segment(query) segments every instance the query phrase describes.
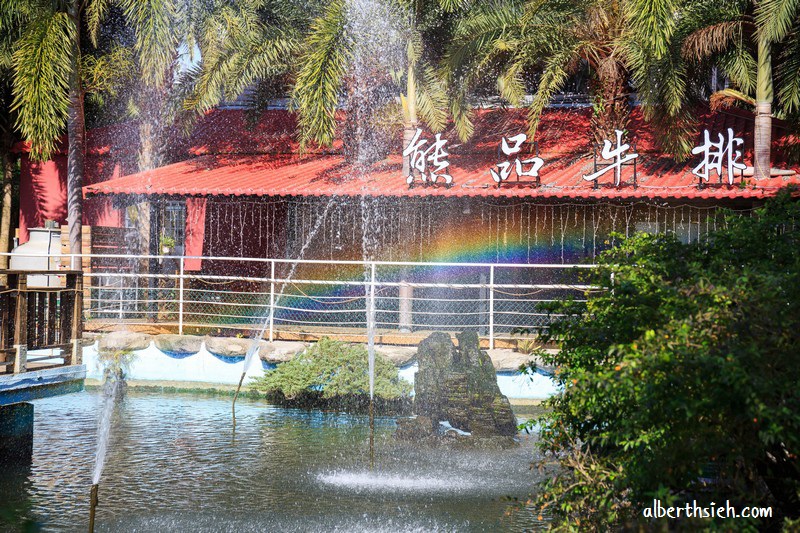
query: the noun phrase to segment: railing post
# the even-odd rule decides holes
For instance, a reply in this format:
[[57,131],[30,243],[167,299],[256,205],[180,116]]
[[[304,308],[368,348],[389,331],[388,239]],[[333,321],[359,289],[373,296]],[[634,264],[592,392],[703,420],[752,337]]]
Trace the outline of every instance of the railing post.
[[178,320],[178,334],[183,335],[184,307],[184,257],[181,257],[179,261],[179,297]]
[[495,269],[494,265],[490,265],[489,280],[489,349],[494,349],[494,279]]
[[28,325],[27,316],[27,275],[21,272],[17,277],[16,282],[16,290],[17,300],[16,304],[14,341],[15,355],[13,369],[13,373],[21,373],[26,371],[27,363],[27,329]]
[[274,340],[274,317],[275,311],[274,307],[275,303],[275,261],[273,260],[271,261],[270,290],[270,302],[269,325],[269,341],[271,344]]
[[[74,278],[73,286],[74,284],[73,314],[72,318],[71,331],[72,351],[70,364],[75,365],[82,363],[82,336],[83,330],[82,326],[83,316],[83,271],[71,274]],[[71,285],[68,281],[67,285]]]
[[376,312],[377,314],[375,297],[376,289],[376,264],[372,261],[370,271],[370,283],[369,300],[367,308],[368,312],[367,318],[368,336],[371,335],[374,340],[376,321]]

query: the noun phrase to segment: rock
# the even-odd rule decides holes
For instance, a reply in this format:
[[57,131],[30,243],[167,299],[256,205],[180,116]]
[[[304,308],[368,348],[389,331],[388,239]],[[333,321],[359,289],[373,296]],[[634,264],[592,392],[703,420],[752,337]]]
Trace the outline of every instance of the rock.
[[307,347],[306,343],[294,341],[274,341],[271,343],[264,341],[260,341],[259,355],[262,360],[268,363],[276,364],[291,361],[298,353],[302,353]]
[[418,441],[430,437],[435,431],[434,425],[431,418],[421,415],[405,418],[397,418],[397,429],[395,435],[398,439],[409,441]]
[[501,372],[515,372],[519,370],[520,366],[534,360],[533,356],[515,351],[510,349],[495,349],[486,351],[496,371]]
[[479,348],[479,340],[476,332],[464,332],[458,335],[458,348],[454,346],[448,334],[436,332],[420,343],[417,353],[419,368],[415,378],[415,399],[414,410],[417,415],[431,420],[435,432],[440,422],[446,421],[454,428],[471,434],[471,436],[458,435],[459,439],[468,438],[483,439],[495,437],[513,438],[517,433],[516,419],[507,398],[500,393],[493,364],[485,351]]
[[538,369],[547,374],[552,374],[552,368],[548,365],[544,365],[539,357],[519,352],[509,349],[494,349],[487,351],[494,367],[497,372],[515,372],[519,371],[521,365],[531,362],[535,363]]
[[202,344],[202,337],[191,335],[162,334],[154,336],[154,342],[157,348],[163,352],[182,355],[191,354],[195,354],[199,352]]
[[81,346],[86,347],[91,346],[100,339],[102,335],[98,333],[94,332],[83,332],[81,340]]
[[97,348],[101,351],[113,352],[120,351],[125,351],[142,350],[148,348],[152,339],[150,335],[139,333],[122,331],[118,331],[107,334],[101,337]]
[[415,361],[417,352],[417,347],[395,346],[391,346],[385,345],[383,346],[376,347],[376,352],[389,360],[397,367],[401,367],[409,364]]
[[212,354],[224,357],[244,357],[253,344],[254,340],[232,337],[205,337],[204,340],[206,348]]

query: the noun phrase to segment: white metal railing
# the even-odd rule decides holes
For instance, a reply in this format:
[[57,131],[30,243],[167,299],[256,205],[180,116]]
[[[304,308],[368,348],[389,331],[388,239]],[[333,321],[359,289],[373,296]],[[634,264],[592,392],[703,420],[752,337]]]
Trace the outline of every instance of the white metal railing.
[[[324,333],[347,332],[352,335],[365,336],[370,319],[368,311],[372,299],[375,306],[375,327],[383,332],[389,331],[477,329],[494,346],[496,337],[512,335],[516,330],[535,330],[547,327],[553,316],[546,307],[550,302],[572,298],[580,301],[593,287],[581,282],[580,272],[595,266],[586,264],[533,264],[304,260],[283,259],[105,254],[66,254],[58,257],[65,267],[88,260],[92,268],[84,273],[85,317],[88,322],[116,322],[173,325],[181,335],[187,327],[200,328],[261,329],[271,342],[279,333],[305,331]],[[186,260],[202,259],[203,271],[186,270]],[[38,254],[24,254],[30,257],[48,257]],[[153,262],[151,270],[143,266]]]

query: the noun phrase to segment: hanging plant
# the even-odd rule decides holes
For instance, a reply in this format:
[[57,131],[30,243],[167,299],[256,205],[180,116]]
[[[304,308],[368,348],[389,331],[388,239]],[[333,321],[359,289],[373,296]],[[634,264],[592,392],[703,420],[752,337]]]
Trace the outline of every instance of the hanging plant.
[[173,237],[165,235],[161,235],[159,241],[159,245],[162,255],[169,255],[175,248],[175,240]]

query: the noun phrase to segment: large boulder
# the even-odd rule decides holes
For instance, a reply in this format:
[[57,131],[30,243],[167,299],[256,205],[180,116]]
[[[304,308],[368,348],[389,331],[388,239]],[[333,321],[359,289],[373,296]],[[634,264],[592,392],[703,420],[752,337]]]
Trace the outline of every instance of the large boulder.
[[[474,438],[503,438],[510,441],[517,433],[517,424],[508,399],[500,393],[493,365],[486,352],[480,349],[476,332],[464,332],[457,336],[458,347],[454,346],[448,334],[436,332],[420,343],[417,353],[419,369],[415,378],[415,392],[414,411],[418,418],[414,425],[419,425],[419,419],[429,424],[432,433],[441,433],[442,427],[454,429],[460,435],[467,433]],[[402,438],[404,430],[398,435]]]
[[104,352],[109,352],[130,351],[147,349],[151,341],[151,336],[146,334],[133,332],[117,331],[102,336],[99,340],[98,345],[98,350]]
[[245,357],[249,349],[253,346],[254,340],[234,337],[205,337],[204,339],[206,348],[209,352],[215,355],[225,357]]
[[271,342],[261,341],[259,351],[260,358],[267,363],[276,364],[287,362],[291,360],[299,353],[303,352],[307,348],[307,344],[299,341],[275,341]]
[[397,367],[403,367],[415,361],[417,349],[416,347],[398,346],[383,345],[383,346],[376,347],[376,352],[389,360]]
[[195,354],[199,352],[202,344],[202,337],[190,335],[161,334],[154,337],[154,342],[157,348],[162,352],[183,355]]

